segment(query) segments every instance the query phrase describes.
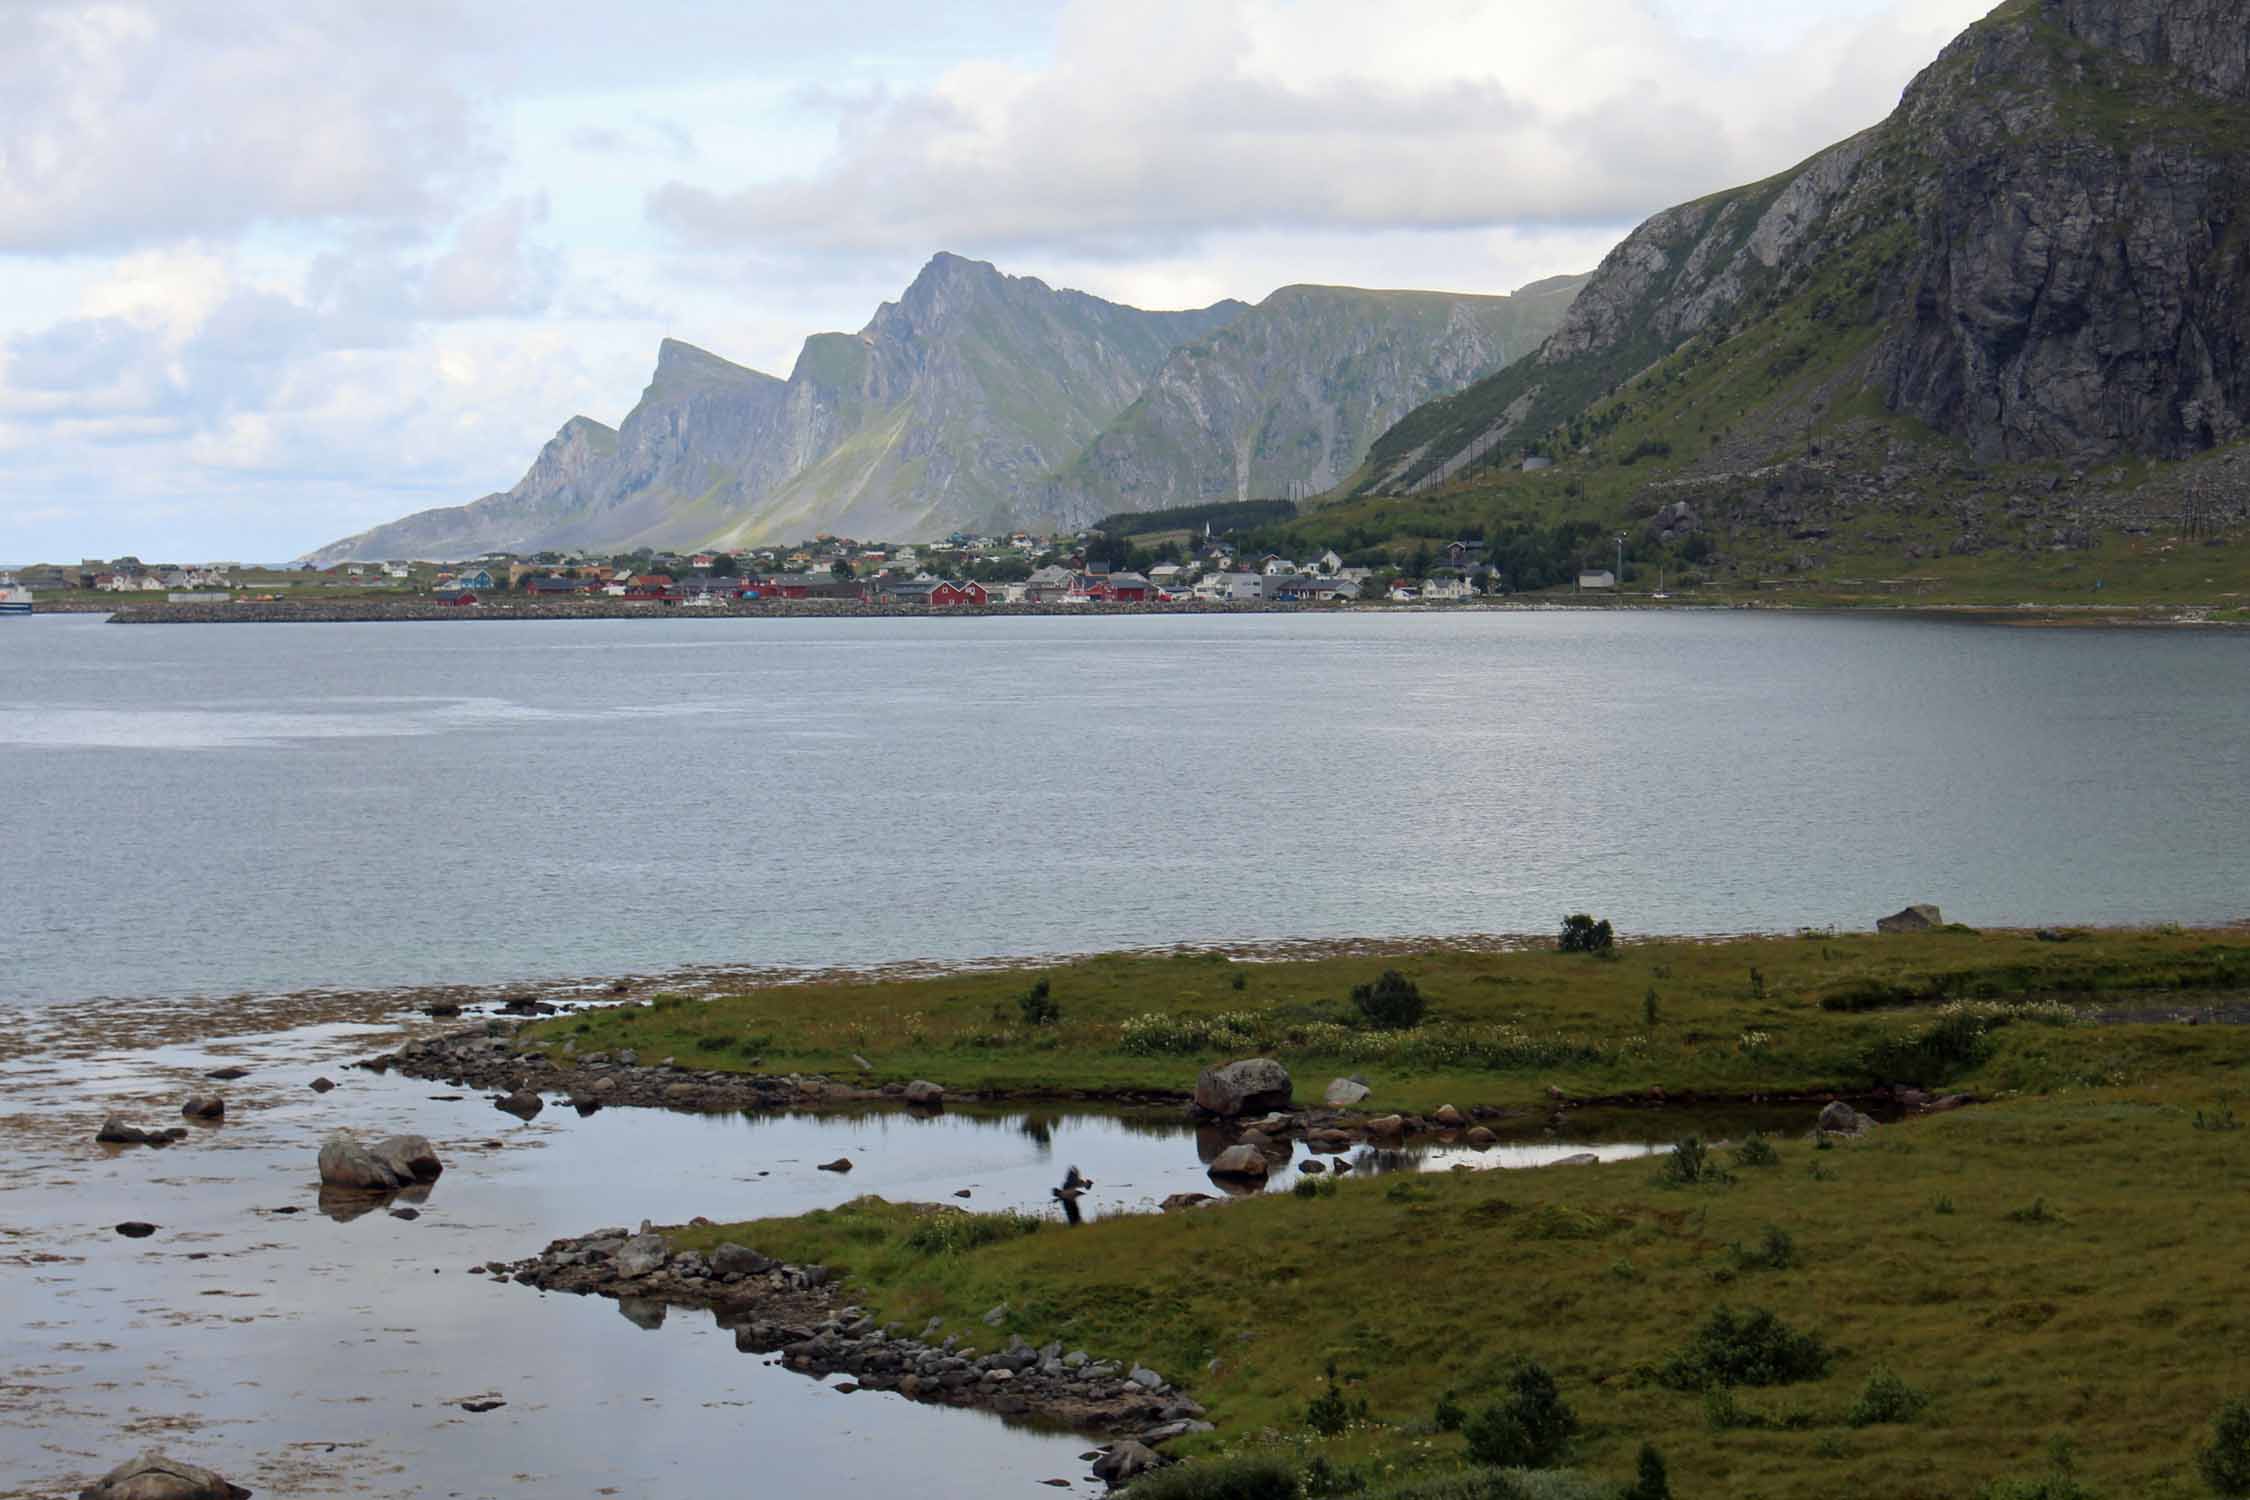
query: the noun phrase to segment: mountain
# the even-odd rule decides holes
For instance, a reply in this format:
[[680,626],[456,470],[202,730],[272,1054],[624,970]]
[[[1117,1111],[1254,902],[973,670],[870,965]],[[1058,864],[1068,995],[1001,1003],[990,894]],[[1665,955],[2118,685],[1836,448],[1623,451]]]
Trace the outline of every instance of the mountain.
[[2250,390],[2250,0],[2011,0],[1968,29],[1910,84],[1890,118],[1777,177],[1666,210],[1641,225],[1605,260],[1537,355],[1411,413],[1380,437],[1347,488],[1360,495],[1420,490],[1530,452],[1560,458],[1589,503],[1605,492],[1637,519],[1653,510],[1654,484],[1706,484],[1712,506],[1756,509],[1760,499],[1797,530],[1822,531],[1903,490],[1975,509],[1998,496],[1994,464],[2047,464],[2067,472],[2120,456],[2179,460],[2244,436]]
[[858,333],[808,338],[786,382],[667,338],[642,399],[614,431],[584,416],[571,419],[513,488],[458,507],[423,512],[318,549],[310,560],[471,556],[489,550],[733,546],[797,539],[822,532],[902,540],[1089,520],[1101,514],[1253,489],[1271,495],[1326,487],[1355,466],[1371,437],[1420,400],[1485,374],[1532,347],[1560,320],[1577,279],[1543,282],[1507,298],[1293,286],[1253,309],[1233,300],[1186,312],[1145,312],[941,253]]
[[1309,286],[1284,287],[1210,336],[1174,350],[1137,400],[1056,479],[1047,512],[1059,520],[1080,524],[1114,512],[1153,510],[1217,499],[1306,496],[1329,489],[1353,472],[1374,439],[1415,406],[1491,373],[1537,345],[1556,327],[1586,276],[1551,278],[1502,297]]

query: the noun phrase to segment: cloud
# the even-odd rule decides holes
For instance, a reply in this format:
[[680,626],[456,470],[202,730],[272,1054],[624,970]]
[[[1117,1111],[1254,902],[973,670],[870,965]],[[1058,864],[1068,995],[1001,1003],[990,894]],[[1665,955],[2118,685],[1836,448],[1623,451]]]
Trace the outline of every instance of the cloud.
[[376,7],[339,0],[306,0],[287,6],[184,3],[70,4],[60,0],[21,0],[8,8],[9,45],[0,50],[0,252],[45,253],[111,249],[276,223],[408,221],[430,214],[451,187],[492,160],[487,128],[479,112],[448,79],[445,51],[460,30],[440,23],[445,7],[416,1]]
[[1672,202],[1769,173],[1881,117],[1908,77],[1984,0],[1902,0],[1872,18],[1810,26],[1779,56],[1745,55],[1729,44],[1693,37],[1641,0],[1590,0],[1572,7],[1420,5],[1411,17],[1353,0],[1167,0],[1128,8],[1081,0],[1067,13],[1052,62],[1039,69],[986,61],[958,65],[921,90],[836,93],[807,100],[836,113],[835,149],[812,171],[732,185],[669,180],[648,195],[649,217],[687,247],[758,242],[811,254],[878,254],[904,243],[1010,249],[1035,246],[1119,259],[1171,252],[1215,234],[1297,228],[1456,230],[1475,226],[1628,224]]
[[489,212],[469,218],[456,231],[452,245],[427,266],[422,279],[421,308],[425,316],[441,319],[498,316],[529,316],[543,311],[551,300],[560,275],[561,257],[554,251],[536,244],[530,238],[531,227],[546,220],[548,209],[544,197],[518,197]]

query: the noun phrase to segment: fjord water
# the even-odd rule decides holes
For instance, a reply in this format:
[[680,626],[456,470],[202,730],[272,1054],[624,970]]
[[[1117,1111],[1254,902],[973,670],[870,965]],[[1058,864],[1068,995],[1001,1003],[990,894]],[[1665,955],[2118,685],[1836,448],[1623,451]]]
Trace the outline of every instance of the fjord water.
[[1913,899],[1973,924],[2224,920],[2244,916],[2250,800],[2250,635],[2235,632],[2018,630],[1919,620],[1758,614],[1519,612],[1230,617],[688,620],[132,628],[66,615],[0,626],[0,823],[11,887],[0,907],[0,999],[513,981],[712,964],[824,965],[1082,951],[1200,941],[1545,931],[1567,910],[1598,910],[1629,934],[1857,925]]

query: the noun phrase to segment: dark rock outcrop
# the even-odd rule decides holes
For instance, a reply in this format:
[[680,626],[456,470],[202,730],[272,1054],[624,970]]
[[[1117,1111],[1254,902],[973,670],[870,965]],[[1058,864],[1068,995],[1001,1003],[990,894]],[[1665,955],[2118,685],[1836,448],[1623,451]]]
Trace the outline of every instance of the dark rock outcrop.
[[176,1460],[151,1450],[114,1468],[99,1481],[80,1491],[80,1500],[249,1500],[252,1492],[206,1469]]

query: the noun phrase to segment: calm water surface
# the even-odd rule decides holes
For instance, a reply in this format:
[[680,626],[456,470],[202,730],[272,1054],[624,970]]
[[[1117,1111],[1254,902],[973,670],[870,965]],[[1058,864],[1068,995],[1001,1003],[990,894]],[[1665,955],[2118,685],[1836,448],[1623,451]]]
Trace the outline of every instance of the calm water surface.
[[1089,619],[675,621],[403,626],[120,627],[66,615],[0,623],[0,814],[12,884],[0,911],[0,999],[180,994],[658,971],[696,963],[815,965],[1096,950],[1187,941],[1547,930],[1565,910],[1594,909],[1631,934],[1850,925],[1923,898],[1970,923],[2209,921],[2244,916],[2250,803],[2250,634],[2010,630],[1901,620],[1553,612]]

